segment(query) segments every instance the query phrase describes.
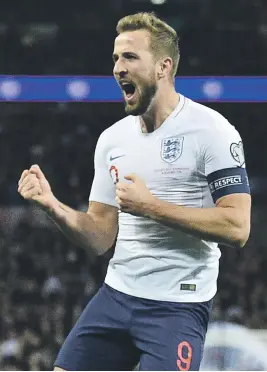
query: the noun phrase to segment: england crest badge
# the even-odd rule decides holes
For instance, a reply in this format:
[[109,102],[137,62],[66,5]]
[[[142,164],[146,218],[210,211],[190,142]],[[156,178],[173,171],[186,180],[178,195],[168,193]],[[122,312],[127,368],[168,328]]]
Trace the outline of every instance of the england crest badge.
[[176,161],[181,155],[183,150],[183,145],[184,137],[170,137],[162,140],[161,151],[161,159],[168,163],[172,163]]

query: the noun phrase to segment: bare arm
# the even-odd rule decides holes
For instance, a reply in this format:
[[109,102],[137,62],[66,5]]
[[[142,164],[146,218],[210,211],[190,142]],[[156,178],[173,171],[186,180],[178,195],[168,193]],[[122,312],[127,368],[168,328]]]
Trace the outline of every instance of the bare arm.
[[224,196],[218,199],[216,203],[216,207],[210,208],[193,208],[176,205],[159,199],[150,192],[141,178],[133,174],[124,178],[131,180],[132,184],[119,182],[116,186],[116,198],[117,202],[120,206],[121,211],[150,218],[166,226],[183,231],[187,233],[205,240],[212,241],[238,247],[243,247],[247,241],[250,231],[250,221],[251,199],[250,195],[245,193],[235,193]]
[[18,191],[24,199],[33,201],[39,205],[57,225],[66,236],[78,245],[82,246],[87,250],[99,255],[106,251],[113,245],[118,229],[118,210],[116,207],[97,202],[91,202],[87,213],[77,211],[65,205],[56,199],[51,190],[51,188],[45,176],[39,167],[35,165],[30,168],[30,170],[25,170],[22,174],[19,183]]
[[218,199],[215,208],[190,208],[174,205],[164,201],[155,198],[154,203],[147,204],[145,215],[150,218],[170,227],[179,229],[190,234],[206,240],[212,241],[238,247],[243,247],[248,239],[250,231],[250,221],[251,199],[250,195],[246,194],[231,194]]
[[111,248],[116,238],[118,227],[118,215],[117,208],[104,204],[96,202],[91,202],[88,209],[87,213],[77,211],[67,206],[56,200],[51,208],[45,210],[48,215],[56,224],[65,235],[76,244],[84,248],[89,251],[93,251],[95,254],[100,255],[106,252],[110,248]]

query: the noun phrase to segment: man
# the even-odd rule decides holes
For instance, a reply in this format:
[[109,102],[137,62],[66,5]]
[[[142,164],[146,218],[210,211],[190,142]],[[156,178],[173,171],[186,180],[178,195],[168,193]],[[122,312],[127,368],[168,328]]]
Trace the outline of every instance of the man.
[[211,301],[215,294],[220,252],[216,244],[221,243],[240,248],[247,242],[250,229],[250,208],[251,202],[241,139],[238,133],[230,123],[218,113],[175,93],[174,80],[179,60],[177,33],[168,25],[149,13],[138,13],[121,19],[118,24],[113,56],[114,62],[114,75],[123,91],[127,116],[102,133],[98,141],[95,153],[95,175],[91,191],[88,213],[78,212],[64,205],[55,198],[44,175],[37,165],[22,173],[18,190],[25,199],[35,200],[59,226],[63,232],[77,243],[100,255],[111,247],[118,233],[114,257],[110,261],[104,285],[86,308],[63,345],[55,364],[57,370],[131,370],[140,360],[140,370],[177,370],[186,371],[199,369],[211,307]]

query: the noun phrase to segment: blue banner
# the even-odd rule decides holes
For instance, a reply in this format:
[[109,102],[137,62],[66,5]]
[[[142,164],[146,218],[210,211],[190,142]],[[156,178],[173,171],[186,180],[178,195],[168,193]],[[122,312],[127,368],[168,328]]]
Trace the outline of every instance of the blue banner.
[[[0,75],[0,101],[11,102],[122,102],[122,93],[114,78],[110,76],[15,76]],[[177,91],[194,100],[205,102],[267,102],[267,77],[239,77],[177,77],[175,82]]]

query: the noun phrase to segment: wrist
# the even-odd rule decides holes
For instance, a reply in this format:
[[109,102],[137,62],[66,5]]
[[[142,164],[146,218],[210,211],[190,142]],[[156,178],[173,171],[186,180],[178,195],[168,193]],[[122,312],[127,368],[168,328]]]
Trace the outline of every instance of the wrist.
[[161,200],[156,197],[152,195],[152,198],[146,203],[145,204],[143,210],[143,216],[149,218],[153,219],[156,217],[157,213],[157,211],[160,207]]
[[58,211],[60,206],[60,202],[53,195],[50,200],[48,200],[46,204],[40,205],[41,209],[42,209],[50,216],[56,215]]

